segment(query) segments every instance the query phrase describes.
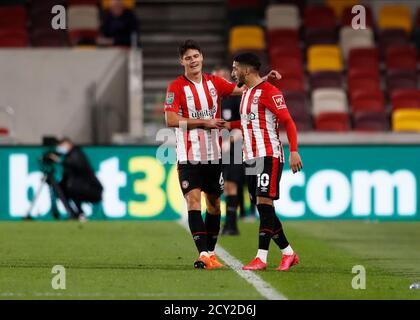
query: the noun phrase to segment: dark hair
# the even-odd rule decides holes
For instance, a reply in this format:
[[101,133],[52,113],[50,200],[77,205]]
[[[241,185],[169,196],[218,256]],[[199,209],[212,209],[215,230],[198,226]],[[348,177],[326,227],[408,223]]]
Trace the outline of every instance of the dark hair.
[[192,49],[199,51],[201,54],[202,52],[200,45],[195,41],[190,39],[189,39],[180,44],[178,48],[179,57],[182,58],[186,52],[187,50]]
[[254,71],[259,71],[261,64],[260,60],[258,56],[252,53],[243,53],[236,55],[233,60],[236,62],[253,67],[256,70]]

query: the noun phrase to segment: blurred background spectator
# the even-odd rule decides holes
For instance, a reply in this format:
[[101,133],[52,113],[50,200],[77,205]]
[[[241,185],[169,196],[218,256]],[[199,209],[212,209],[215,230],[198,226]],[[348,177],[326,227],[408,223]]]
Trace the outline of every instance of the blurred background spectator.
[[130,46],[133,36],[137,37],[139,33],[139,22],[133,11],[125,7],[122,0],[111,0],[109,8],[103,14],[101,29],[101,35],[98,39],[98,45]]

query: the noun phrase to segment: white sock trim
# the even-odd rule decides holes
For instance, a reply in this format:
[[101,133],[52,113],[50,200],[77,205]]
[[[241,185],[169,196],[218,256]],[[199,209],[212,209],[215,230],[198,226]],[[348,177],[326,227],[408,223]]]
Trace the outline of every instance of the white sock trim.
[[200,256],[204,256],[209,257],[209,253],[206,251],[202,251],[201,253],[200,251]]
[[267,263],[267,260],[268,250],[258,249],[256,257],[260,259],[263,263]]
[[281,250],[282,254],[285,255],[293,255],[294,253],[294,252],[291,246],[289,244],[286,248],[282,249]]

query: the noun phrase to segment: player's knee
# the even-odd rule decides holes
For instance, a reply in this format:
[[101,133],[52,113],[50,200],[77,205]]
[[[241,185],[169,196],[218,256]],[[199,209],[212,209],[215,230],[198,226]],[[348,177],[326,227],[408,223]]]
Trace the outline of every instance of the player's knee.
[[230,195],[237,195],[237,186],[235,182],[229,181],[225,181],[224,190],[224,194],[229,196]]
[[185,197],[186,201],[188,210],[201,210],[201,192],[199,191],[193,190],[186,194]]
[[262,204],[273,205],[273,200],[271,198],[263,197],[257,197],[257,205]]

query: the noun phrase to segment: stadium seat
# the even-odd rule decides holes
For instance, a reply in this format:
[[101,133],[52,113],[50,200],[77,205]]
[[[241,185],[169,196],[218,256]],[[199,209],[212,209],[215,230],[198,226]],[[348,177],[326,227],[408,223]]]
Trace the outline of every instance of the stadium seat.
[[98,0],[67,0],[67,2],[69,6],[80,5],[91,5],[96,6],[98,2]]
[[358,69],[350,69],[348,73],[348,85],[349,95],[351,96],[354,92],[362,90],[363,91],[367,90],[370,91],[376,91],[381,90],[379,71],[374,69]]
[[337,40],[337,33],[335,28],[331,29],[321,29],[307,28],[304,33],[305,41],[305,45],[308,46],[316,45],[329,44],[336,44]]
[[325,113],[321,113],[315,117],[315,126],[316,130],[321,131],[326,131],[345,132],[350,130],[350,118],[348,113],[342,112],[327,112]]
[[303,81],[303,64],[302,59],[301,52],[300,48],[291,46],[292,47],[278,47],[270,51],[270,59],[272,68],[279,71],[282,75],[289,76],[293,75],[292,79],[293,78],[299,78]]
[[75,45],[78,44],[95,44],[99,29],[99,11],[96,6],[86,5],[75,5],[77,6],[72,6],[67,9],[68,15],[68,27],[71,44]]
[[346,8],[350,7],[350,8],[360,3],[360,0],[338,0],[340,1],[334,0],[326,0],[326,4],[334,10],[336,16],[338,17],[342,17],[342,15],[345,9]]
[[412,31],[412,23],[410,10],[407,6],[402,4],[398,5],[388,4],[390,5],[383,5],[379,10],[379,14],[378,25],[381,30],[388,29],[402,29],[408,34]]
[[[124,6],[129,9],[133,9],[135,7],[136,1],[134,0],[123,0]],[[107,10],[109,8],[111,0],[101,0],[101,7],[105,10]]]
[[375,91],[367,90],[360,90],[362,89],[353,91],[350,95],[351,107],[352,112],[356,113],[357,112],[385,112],[385,101],[383,93],[381,90],[373,90]]
[[394,111],[398,109],[420,109],[420,89],[395,89],[391,94],[391,100],[392,110]]
[[409,131],[420,132],[420,109],[401,109],[395,110],[392,114],[392,127],[393,131]]
[[378,39],[380,51],[382,55],[383,56],[386,50],[389,46],[403,45],[407,45],[409,42],[409,38],[407,34],[404,30],[400,29],[388,29],[384,30],[380,30],[378,34]]
[[322,88],[342,88],[342,77],[341,73],[335,72],[327,71],[325,72],[320,72],[310,73],[309,78],[310,86],[312,90]]
[[305,131],[312,130],[313,127],[310,112],[309,112],[306,100],[306,92],[288,91],[284,93],[285,99],[288,109],[294,120],[296,124],[298,131]]
[[298,30],[301,24],[299,12],[299,8],[291,4],[272,4],[267,7],[266,12],[266,22],[267,30],[281,29],[285,28]]
[[24,47],[28,46],[28,36],[26,30],[14,29],[7,29],[5,30],[0,30],[0,47],[16,47],[16,48],[20,47]]
[[337,46],[333,45],[316,45],[309,47],[307,54],[308,56],[308,72],[327,71],[332,71],[341,72],[343,68],[341,54],[340,50]]
[[228,9],[250,8],[256,9],[257,8],[261,8],[263,4],[261,0],[228,0],[227,3]]
[[390,95],[395,89],[413,89],[417,88],[418,80],[416,71],[410,70],[387,70],[386,75],[386,83],[387,91]]
[[412,70],[417,71],[417,49],[413,46],[390,46],[386,49],[385,56],[385,62],[387,70],[392,69]]
[[68,33],[64,30],[54,30],[50,28],[39,28],[32,31],[30,39],[31,39],[31,45],[35,47],[59,47],[68,46]]
[[348,69],[356,68],[361,69],[370,69],[379,70],[379,52],[377,48],[353,48],[349,50],[348,63]]
[[268,48],[271,56],[271,51],[275,51],[276,48],[293,47],[299,47],[299,34],[297,30],[293,29],[277,29],[273,30],[269,30],[267,33],[268,44]]
[[388,130],[388,126],[387,115],[383,112],[358,112],[353,114],[353,118],[354,130],[359,131],[373,132],[374,131],[384,131]]
[[232,53],[241,50],[246,50],[250,49],[257,50],[265,50],[265,37],[264,32],[262,28],[258,26],[237,26],[230,29],[229,47],[229,51]]
[[[352,11],[352,7],[347,7],[345,8],[344,8],[341,21],[341,25],[344,26],[352,26],[352,23],[353,19],[357,14],[358,13],[353,14]],[[374,21],[372,11],[370,7],[364,4],[363,4],[366,14],[366,27],[368,27],[372,29],[374,28]]]
[[26,28],[27,20],[27,14],[26,10],[24,6],[0,6],[0,29],[4,30],[7,29],[21,29]]
[[370,48],[375,46],[373,31],[369,28],[356,30],[351,27],[347,26],[340,29],[340,45],[343,57],[347,59],[349,50],[356,48]]
[[294,58],[295,59],[299,59],[297,60],[302,61],[302,57],[301,50],[299,47],[291,45],[292,46],[285,46],[270,48],[269,55],[270,53],[270,57],[272,64],[276,64],[277,60]]
[[294,74],[288,74],[284,75],[283,73],[282,79],[278,80],[277,79],[273,80],[269,80],[269,82],[281,90],[285,92],[293,91],[297,91],[304,92],[304,82],[303,75],[300,75],[296,73]]
[[323,88],[321,89],[317,89],[312,91],[312,103],[313,105],[312,110],[312,114],[316,116],[316,115],[327,112],[340,112],[347,113],[348,109],[347,100],[345,92],[343,89],[333,88]]
[[336,17],[333,9],[327,6],[319,5],[310,5],[305,8],[304,17],[304,28],[323,29],[334,29],[336,26]]

